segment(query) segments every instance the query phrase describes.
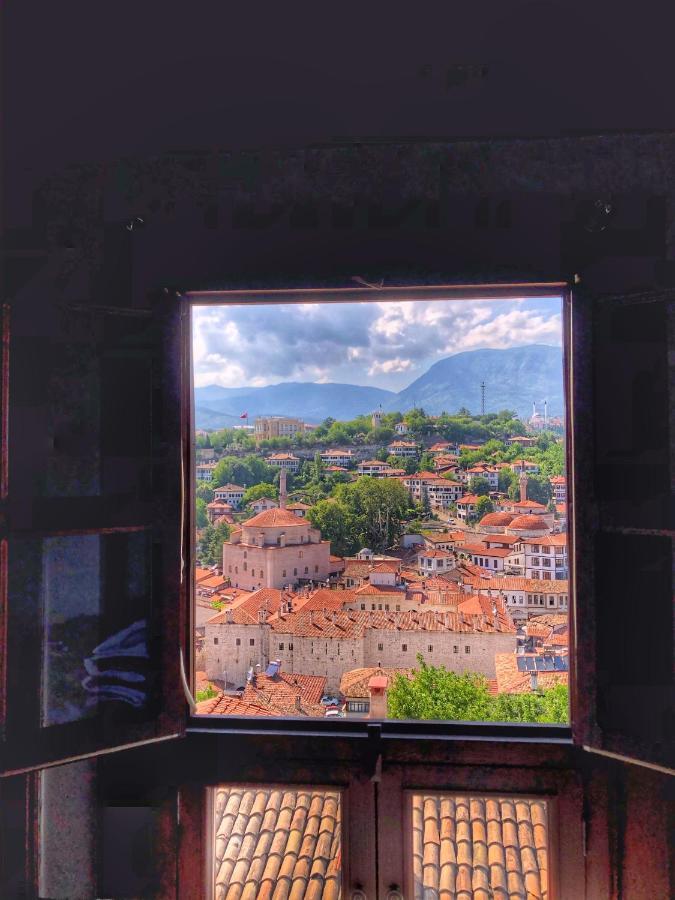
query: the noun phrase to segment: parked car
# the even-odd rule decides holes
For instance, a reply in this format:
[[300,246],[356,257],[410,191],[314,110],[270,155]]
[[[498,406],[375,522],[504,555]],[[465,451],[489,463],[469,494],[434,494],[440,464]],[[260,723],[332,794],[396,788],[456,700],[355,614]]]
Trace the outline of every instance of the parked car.
[[335,706],[331,706],[325,710],[325,717],[330,718],[345,718],[345,713],[339,707]]
[[340,701],[337,697],[330,695],[325,695],[321,697],[320,703],[325,706],[339,706]]

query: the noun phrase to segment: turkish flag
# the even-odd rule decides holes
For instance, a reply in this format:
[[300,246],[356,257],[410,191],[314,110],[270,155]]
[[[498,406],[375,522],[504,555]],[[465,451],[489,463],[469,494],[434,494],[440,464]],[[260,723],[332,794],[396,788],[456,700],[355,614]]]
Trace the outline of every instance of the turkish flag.
[[240,418],[244,419],[248,418],[248,414],[249,413],[245,412],[240,415]]

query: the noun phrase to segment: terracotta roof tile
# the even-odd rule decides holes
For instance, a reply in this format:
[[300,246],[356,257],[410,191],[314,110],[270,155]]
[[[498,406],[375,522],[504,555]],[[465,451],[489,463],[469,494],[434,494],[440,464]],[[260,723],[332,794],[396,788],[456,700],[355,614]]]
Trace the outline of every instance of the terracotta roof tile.
[[196,703],[196,714],[201,715],[257,716],[273,716],[282,714],[260,704],[245,701],[237,697],[231,697],[220,692],[216,697]]
[[216,835],[214,868],[217,900],[299,900],[303,898],[323,898],[327,900],[337,900],[341,892],[341,808],[339,792],[329,791],[238,788],[223,786],[216,790],[214,829]]
[[302,610],[269,621],[272,632],[320,638],[336,638],[360,640],[368,629],[378,629],[396,631],[447,631],[460,633],[493,632],[515,633],[514,625],[505,625],[498,615],[496,621],[491,615],[475,616],[452,612],[422,611],[412,610],[400,612],[372,611],[334,611],[324,615],[318,612],[308,612]]
[[407,668],[385,667],[367,667],[344,672],[341,677],[340,684],[340,693],[347,698],[362,698],[369,697],[369,684],[372,677],[383,676],[391,680],[398,674],[408,678],[412,677],[415,669]]
[[297,516],[285,509],[278,508],[274,508],[257,514],[243,523],[244,528],[259,527],[303,526],[307,528],[307,524],[302,517]]
[[429,896],[470,900],[477,898],[496,900],[543,900],[548,897],[547,837],[548,831],[545,801],[493,797],[428,795],[415,794],[412,799],[412,834],[414,897],[420,898]]
[[[517,665],[518,654],[510,653],[496,653],[495,658],[495,667],[498,689],[499,693],[529,693],[531,689],[531,680],[529,672],[519,672]],[[540,689],[549,688],[557,684],[567,685],[569,681],[569,672],[561,672],[537,671],[538,685]]]

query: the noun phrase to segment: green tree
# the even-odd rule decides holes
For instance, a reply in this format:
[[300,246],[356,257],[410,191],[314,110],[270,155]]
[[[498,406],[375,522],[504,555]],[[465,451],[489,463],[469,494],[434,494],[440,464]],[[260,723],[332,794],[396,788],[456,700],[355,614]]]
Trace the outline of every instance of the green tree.
[[458,674],[441,666],[428,665],[420,653],[417,658],[419,666],[411,679],[401,675],[396,675],[388,692],[388,717],[396,719],[428,719],[470,721],[485,721],[489,719],[490,703],[486,680],[482,676],[471,673]]
[[427,452],[423,452],[419,460],[419,471],[434,471],[434,456]]
[[202,701],[214,698],[217,696],[218,692],[213,686],[214,685],[209,684],[206,688],[196,693],[196,702],[202,702]]
[[267,482],[261,482],[247,489],[244,493],[243,500],[243,505],[248,505],[263,497],[274,499],[278,499],[278,488],[274,484]]
[[208,524],[207,512],[206,510],[207,504],[205,500],[197,496],[195,503],[196,507],[196,527],[199,529],[205,528]]
[[388,714],[390,718],[431,719],[467,721],[507,721],[542,723],[567,723],[569,716],[569,695],[567,685],[558,685],[536,692],[490,695],[485,677],[474,673],[459,674],[448,670],[443,666],[428,665],[420,653],[417,658],[419,667],[410,679],[400,675],[395,676],[388,692]]
[[512,487],[513,486],[518,484],[518,475],[510,469],[504,468],[500,470],[498,477],[498,489],[502,492],[507,493],[512,496],[510,492]]
[[[548,504],[553,495],[552,487],[549,482],[547,477],[542,475],[528,475],[527,480],[527,499],[546,505]],[[519,498],[519,483],[517,475],[509,490],[509,496],[513,499]]]
[[336,486],[335,495],[337,500],[345,505],[353,517],[355,532],[359,543],[369,547],[378,552],[383,552],[396,543],[402,532],[404,523],[410,516],[412,509],[408,492],[398,479],[376,479],[369,476],[364,476],[353,482]]
[[324,499],[315,504],[307,513],[307,517],[313,526],[321,531],[323,539],[330,541],[331,551],[334,555],[345,556],[352,555],[359,551],[358,540],[353,516],[346,504],[332,499]]
[[468,487],[470,493],[480,496],[485,496],[489,495],[490,489],[489,481],[485,477],[477,476],[470,479]]
[[201,499],[208,503],[212,501],[214,496],[214,486],[212,482],[207,482],[199,481],[196,486],[195,492],[196,498]]
[[486,496],[481,496],[476,504],[475,513],[476,518],[479,522],[485,515],[494,511],[494,503]]
[[223,544],[229,539],[230,533],[230,527],[226,522],[221,522],[215,525],[208,525],[205,529],[201,540],[197,549],[197,554],[202,564],[208,566],[222,564],[223,552]]

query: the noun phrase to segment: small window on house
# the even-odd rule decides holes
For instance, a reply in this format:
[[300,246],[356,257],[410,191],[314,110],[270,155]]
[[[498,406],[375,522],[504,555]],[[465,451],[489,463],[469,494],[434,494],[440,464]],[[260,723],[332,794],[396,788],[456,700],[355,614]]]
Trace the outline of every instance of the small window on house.
[[298,554],[298,558],[303,558],[303,551],[299,551]]
[[294,568],[293,572],[294,576],[297,576],[297,568]]
[[251,638],[250,640],[249,638],[249,645],[251,646],[255,646],[255,639]]
[[281,651],[285,650],[284,649],[284,644],[282,641],[280,644],[279,642],[278,649]]
[[243,565],[243,571],[247,571],[247,562],[244,562]]
[[293,651],[293,643],[289,643],[289,648],[288,646],[289,651]]
[[241,644],[241,640],[240,638],[236,638],[235,644],[236,646],[240,646]]
[[213,641],[214,645],[218,645],[219,641],[220,640],[216,637],[214,637]]
[[319,569],[319,567],[320,566],[316,565],[314,567],[314,572],[317,573],[318,573]]
[[378,643],[378,651],[383,651],[383,643]]
[[361,610],[365,610],[366,606],[363,602],[360,606]]
[[407,650],[407,644],[402,644],[401,646],[402,652],[406,652]]
[[453,648],[453,653],[458,654],[459,652],[459,647],[458,645],[454,645]]
[[305,566],[304,571],[305,574],[308,574],[308,568],[309,567]]
[[282,577],[284,577],[285,578],[287,574],[286,570],[284,569],[282,572]]
[[433,646],[434,645],[430,644],[428,646],[428,652],[431,653],[433,652]]
[[465,645],[465,654],[470,654],[471,650],[471,649],[470,645]]

